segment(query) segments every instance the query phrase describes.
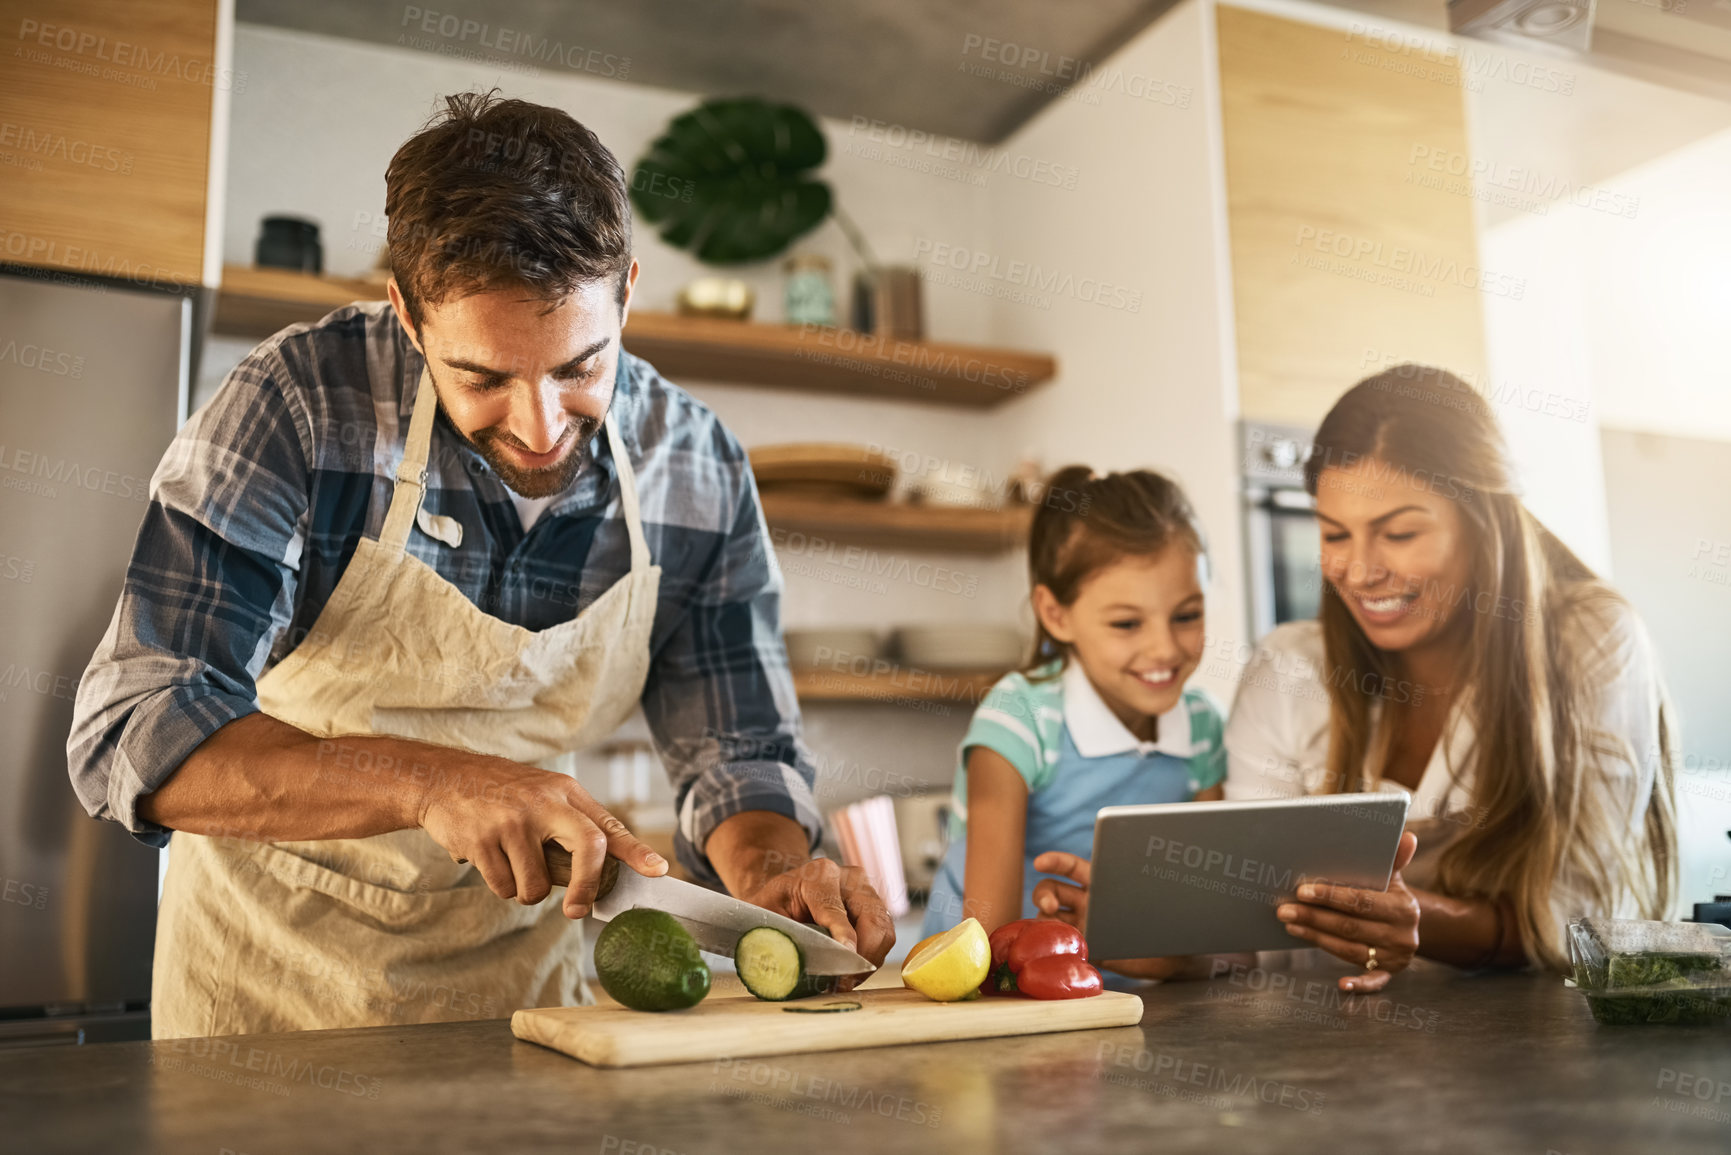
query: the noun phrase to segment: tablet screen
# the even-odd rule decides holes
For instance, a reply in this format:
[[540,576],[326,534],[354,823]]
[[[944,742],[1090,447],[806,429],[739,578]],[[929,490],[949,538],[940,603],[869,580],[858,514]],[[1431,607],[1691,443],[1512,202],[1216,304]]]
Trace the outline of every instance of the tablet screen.
[[1410,798],[1405,792],[1314,796],[1292,799],[1168,804],[1104,808],[1097,814],[1086,930],[1090,956],[1100,960],[1296,948],[1304,945],[1288,933],[1273,911],[1304,881],[1326,881],[1376,890],[1386,890]]

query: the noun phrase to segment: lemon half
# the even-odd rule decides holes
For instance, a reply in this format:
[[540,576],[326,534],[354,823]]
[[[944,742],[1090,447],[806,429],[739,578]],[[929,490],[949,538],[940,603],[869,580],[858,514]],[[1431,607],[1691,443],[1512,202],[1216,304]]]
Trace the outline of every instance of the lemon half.
[[935,1001],[946,1002],[962,1000],[978,989],[990,972],[991,952],[988,936],[977,919],[969,918],[949,930],[922,941],[909,956],[900,971],[904,985]]

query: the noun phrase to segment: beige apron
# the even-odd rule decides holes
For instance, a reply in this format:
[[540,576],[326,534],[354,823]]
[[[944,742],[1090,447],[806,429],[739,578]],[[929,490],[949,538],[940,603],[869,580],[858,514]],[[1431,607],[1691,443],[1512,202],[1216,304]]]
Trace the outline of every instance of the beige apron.
[[[518,1008],[590,1001],[581,970],[582,928],[561,913],[562,890],[534,907],[493,896],[471,864],[459,864],[423,830],[414,828],[361,839],[277,843],[176,832],[158,918],[152,1010],[154,1038],[428,1022],[507,1016]],[[423,370],[391,503],[379,540],[363,539],[306,640],[257,681],[261,710],[323,739],[314,775],[354,784],[404,777],[423,782],[431,766],[377,766],[340,736],[386,734],[543,765],[608,736],[636,707],[646,678],[660,570],[649,562],[632,465],[611,413],[604,425],[620,480],[622,513],[630,539],[631,572],[570,621],[536,633],[491,617],[404,547],[422,501],[437,398]]]

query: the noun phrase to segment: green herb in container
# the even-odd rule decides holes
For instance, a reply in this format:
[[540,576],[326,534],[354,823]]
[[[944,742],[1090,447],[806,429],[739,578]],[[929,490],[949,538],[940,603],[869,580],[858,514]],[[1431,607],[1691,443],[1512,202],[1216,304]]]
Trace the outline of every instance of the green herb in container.
[[1731,1024],[1731,929],[1717,924],[1675,923],[1622,919],[1578,918],[1569,923],[1569,946],[1575,974],[1569,984],[1582,991],[1596,1020],[1602,1024]]

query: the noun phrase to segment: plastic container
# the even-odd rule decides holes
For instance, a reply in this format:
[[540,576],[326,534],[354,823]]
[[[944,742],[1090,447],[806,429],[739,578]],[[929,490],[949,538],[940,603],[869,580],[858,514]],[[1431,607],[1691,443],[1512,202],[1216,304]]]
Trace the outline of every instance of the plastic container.
[[1720,925],[1580,917],[1569,924],[1569,947],[1575,974],[1570,984],[1582,991],[1597,1022],[1610,1025],[1654,1023],[1683,1024],[1714,1024],[1731,1026],[1731,929]]

